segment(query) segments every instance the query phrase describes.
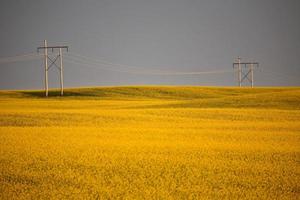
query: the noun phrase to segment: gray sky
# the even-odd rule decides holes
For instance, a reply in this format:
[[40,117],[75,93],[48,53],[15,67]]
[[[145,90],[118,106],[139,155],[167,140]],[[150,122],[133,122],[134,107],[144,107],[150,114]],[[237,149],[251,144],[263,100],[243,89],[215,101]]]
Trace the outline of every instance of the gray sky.
[[[48,39],[48,45],[70,45],[70,53],[87,56],[93,58],[105,60],[113,63],[138,67],[135,71],[152,70],[160,70],[174,72],[181,71],[188,72],[197,71],[232,70],[232,63],[237,56],[241,56],[244,61],[259,61],[261,69],[255,72],[255,79],[256,85],[264,86],[277,85],[300,86],[300,80],[300,11],[300,0],[100,0],[96,1],[86,0],[2,0],[0,4],[0,57],[4,57],[35,52],[37,46],[43,45],[43,40]],[[71,87],[97,85],[143,85],[147,84],[162,85],[236,85],[233,73],[197,75],[168,76],[164,75],[129,74],[104,70],[98,66],[92,67],[71,63],[66,54],[65,69],[65,87]],[[0,64],[0,89],[36,89],[43,88],[43,68],[41,60]],[[51,68],[49,75],[51,87],[58,87],[58,70]],[[102,66],[107,69],[111,66]]]

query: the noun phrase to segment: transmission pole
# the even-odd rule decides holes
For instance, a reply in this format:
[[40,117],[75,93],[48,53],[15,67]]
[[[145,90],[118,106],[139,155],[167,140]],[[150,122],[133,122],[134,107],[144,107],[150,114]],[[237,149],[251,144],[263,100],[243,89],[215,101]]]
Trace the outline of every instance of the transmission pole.
[[[63,57],[62,50],[65,49],[68,51],[68,46],[47,46],[47,42],[48,41],[44,40],[44,46],[36,48],[39,53],[39,50],[43,49],[44,51],[44,55],[45,73],[45,96],[48,97],[48,72],[51,67],[54,66],[60,70],[60,86],[61,90],[60,93],[62,97],[64,93],[63,71]],[[51,52],[56,52],[56,54],[54,54],[54,58],[49,57],[48,53],[48,49],[50,49],[53,51]],[[60,62],[59,67],[56,63],[58,57]],[[48,67],[48,60],[50,61],[50,65]],[[56,51],[54,50],[58,50],[58,52]]]
[[47,40],[44,40],[44,48],[45,46],[44,51],[44,56],[45,72],[45,96],[48,97],[48,53],[47,44]]
[[252,89],[254,86],[254,67],[258,68],[259,67],[259,63],[257,62],[241,62],[241,58],[239,56],[236,63],[235,61],[233,64],[233,69],[238,68],[238,83],[239,87],[242,87],[242,83],[246,81],[246,82],[250,82]]
[[241,78],[242,80],[242,74],[241,63],[241,59],[242,58],[238,57],[238,75],[239,87],[243,86],[242,85]]
[[60,78],[61,92],[61,96],[63,96],[63,61],[62,52],[62,48],[59,48],[59,52],[60,64]]
[[253,63],[250,64],[251,76],[251,88],[253,88],[254,84],[254,79],[253,74],[254,76],[253,69]]

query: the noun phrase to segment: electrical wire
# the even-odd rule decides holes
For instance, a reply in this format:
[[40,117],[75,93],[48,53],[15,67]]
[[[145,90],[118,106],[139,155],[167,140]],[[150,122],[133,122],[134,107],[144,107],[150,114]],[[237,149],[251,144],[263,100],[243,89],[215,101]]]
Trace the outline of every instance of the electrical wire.
[[65,61],[73,64],[82,65],[93,68],[106,70],[109,71],[119,72],[136,74],[140,74],[157,75],[193,75],[208,74],[227,73],[232,73],[232,71],[224,70],[207,71],[195,72],[158,72],[144,71],[140,71],[134,70],[136,71],[131,71],[123,69],[115,69],[110,67],[112,66],[106,66],[102,64],[92,63],[91,63],[84,61],[80,61],[64,57]]
[[103,60],[95,59],[84,56],[77,54],[71,53],[66,54],[69,56],[68,58],[73,61],[73,65],[75,61],[77,65],[78,64],[90,65],[94,67],[94,69],[96,65],[97,67],[102,66],[99,68],[111,71],[115,71],[129,73],[140,74],[161,75],[192,75],[209,74],[232,73],[232,70],[223,70],[203,71],[186,72],[178,71],[173,71],[153,70],[147,70],[143,68],[139,67],[126,65],[116,64]]
[[0,64],[17,62],[26,61],[35,60],[40,59],[42,55],[40,55],[36,53],[31,53],[29,54],[25,54],[13,56],[5,57],[0,58]]

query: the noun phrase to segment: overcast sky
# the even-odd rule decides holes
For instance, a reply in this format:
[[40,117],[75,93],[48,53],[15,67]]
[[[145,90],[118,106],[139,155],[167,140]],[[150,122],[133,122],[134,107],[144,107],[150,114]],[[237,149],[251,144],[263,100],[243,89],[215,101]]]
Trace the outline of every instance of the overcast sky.
[[[134,66],[136,72],[156,70],[171,72],[182,71],[186,72],[224,70],[232,70],[232,63],[237,56],[241,57],[243,61],[256,61],[260,63],[260,68],[255,73],[255,84],[262,86],[280,85],[285,86],[300,86],[300,0],[97,0],[2,0],[0,6],[0,60],[5,57],[36,52],[37,46],[43,45],[43,40],[47,39],[49,45],[69,45],[70,54],[81,55],[118,64],[117,66],[93,66],[91,59],[84,66],[67,55],[64,63],[65,71],[65,87],[113,85],[211,85],[224,86],[237,85],[233,73],[190,75],[161,75],[129,73],[105,70],[106,68],[128,70],[128,66]],[[43,64],[40,60],[0,64],[0,89],[43,89]],[[58,70],[53,67],[49,73],[50,87],[58,87]]]

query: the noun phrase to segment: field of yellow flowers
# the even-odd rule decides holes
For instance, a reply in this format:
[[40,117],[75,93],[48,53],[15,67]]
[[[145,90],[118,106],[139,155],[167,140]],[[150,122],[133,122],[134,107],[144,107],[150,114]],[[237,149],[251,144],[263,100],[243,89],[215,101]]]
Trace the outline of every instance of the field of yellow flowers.
[[42,91],[0,91],[0,199],[300,199],[300,88],[295,87],[285,88],[272,88],[188,87],[132,86],[130,87],[108,87],[67,89],[64,97],[58,97],[58,91],[51,91],[48,98],[43,97]]

